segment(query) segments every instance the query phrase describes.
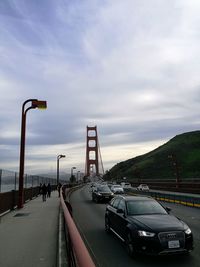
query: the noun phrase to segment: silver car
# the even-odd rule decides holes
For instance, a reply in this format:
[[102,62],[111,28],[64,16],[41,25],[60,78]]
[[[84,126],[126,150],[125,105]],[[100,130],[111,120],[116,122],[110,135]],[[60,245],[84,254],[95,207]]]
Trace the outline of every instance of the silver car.
[[119,185],[115,184],[117,185],[112,185],[111,187],[111,191],[115,194],[123,194],[124,192],[124,190],[121,185]]
[[144,184],[141,184],[136,188],[140,191],[149,191],[149,189],[148,185]]

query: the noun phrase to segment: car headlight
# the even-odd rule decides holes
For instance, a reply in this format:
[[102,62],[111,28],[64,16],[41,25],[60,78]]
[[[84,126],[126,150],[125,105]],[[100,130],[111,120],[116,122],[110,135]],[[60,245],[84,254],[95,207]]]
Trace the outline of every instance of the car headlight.
[[97,195],[102,196],[102,194],[101,193],[97,193]]
[[191,229],[188,227],[185,231],[185,233],[189,235],[190,233],[191,235]]
[[155,235],[155,233],[144,231],[140,231],[142,230],[138,231],[139,236],[144,237],[154,237]]

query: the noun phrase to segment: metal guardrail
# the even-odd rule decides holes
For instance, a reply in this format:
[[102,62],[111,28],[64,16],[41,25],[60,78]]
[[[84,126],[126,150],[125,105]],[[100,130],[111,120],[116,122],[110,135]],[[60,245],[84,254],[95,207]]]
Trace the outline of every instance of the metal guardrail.
[[187,179],[179,181],[179,183],[178,183],[174,180],[164,179],[162,180],[155,179],[155,180],[144,179],[139,182],[137,181],[130,181],[130,182],[133,187],[137,187],[140,184],[147,184],[151,189],[158,190],[169,191],[176,192],[191,193],[196,194],[200,194],[200,179]]
[[147,192],[135,190],[132,190],[131,192],[136,194],[149,195],[157,200],[162,201],[174,203],[192,207],[200,208],[200,194],[198,198],[198,196],[190,194],[176,193],[171,192],[173,193],[157,192],[153,191]]
[[83,241],[75,224],[72,217],[72,210],[71,206],[69,202],[69,194],[76,188],[72,188],[70,189],[66,189],[64,193],[63,192],[61,188],[61,192],[60,197],[61,205],[63,210],[67,231],[67,239],[68,245],[67,243],[68,250],[67,254],[68,254],[69,267],[75,266],[78,267],[95,267],[95,265],[91,257],[90,256],[88,251]]

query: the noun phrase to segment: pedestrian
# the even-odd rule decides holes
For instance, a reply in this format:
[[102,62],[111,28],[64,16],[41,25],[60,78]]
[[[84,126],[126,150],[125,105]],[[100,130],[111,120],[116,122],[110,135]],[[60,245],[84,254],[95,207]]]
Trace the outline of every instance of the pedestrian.
[[60,182],[57,187],[59,198],[60,196],[60,190],[62,185],[61,184]]
[[45,183],[42,185],[42,197],[43,201],[46,201],[47,189],[47,187]]
[[51,196],[51,187],[50,183],[48,183],[47,188],[47,197],[50,198]]
[[39,195],[41,195],[42,191],[42,184],[40,182],[39,189]]

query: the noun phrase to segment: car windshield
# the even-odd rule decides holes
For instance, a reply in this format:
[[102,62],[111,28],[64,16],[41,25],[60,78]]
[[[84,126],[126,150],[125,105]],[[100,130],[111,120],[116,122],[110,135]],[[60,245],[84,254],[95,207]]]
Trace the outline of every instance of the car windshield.
[[127,202],[127,211],[128,215],[137,215],[160,214],[167,214],[166,210],[157,202],[153,200],[135,200],[131,201],[131,200]]
[[97,190],[100,192],[111,192],[108,186],[100,186],[100,188],[99,186]]

